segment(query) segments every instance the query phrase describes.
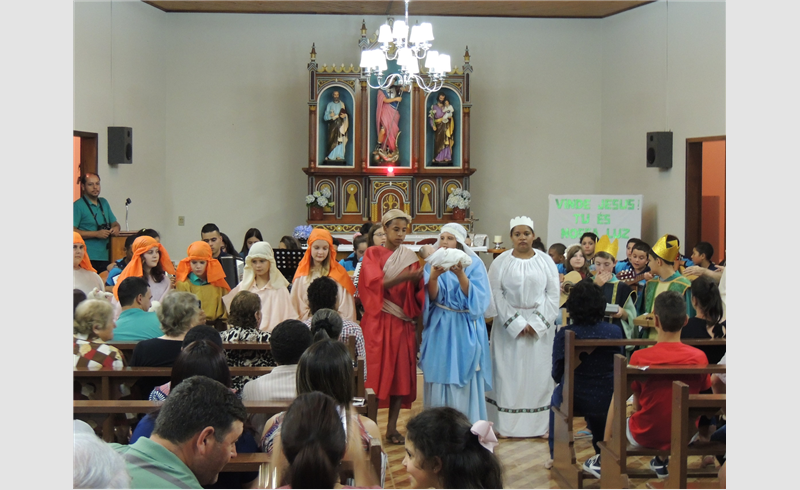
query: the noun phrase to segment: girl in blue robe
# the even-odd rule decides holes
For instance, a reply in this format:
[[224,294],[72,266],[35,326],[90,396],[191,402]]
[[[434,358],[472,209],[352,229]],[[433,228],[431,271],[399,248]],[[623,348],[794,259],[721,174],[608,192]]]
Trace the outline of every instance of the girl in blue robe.
[[[459,223],[450,223],[442,227],[437,247],[459,248],[472,258],[472,264],[463,269],[459,264],[447,270],[426,263],[424,270],[426,290],[423,312],[423,325],[420,364],[424,377],[424,407],[448,406],[463,412],[473,423],[487,418],[484,392],[492,389],[492,367],[484,313],[492,300],[487,272],[483,263],[465,243],[467,232]],[[435,277],[435,285],[430,285],[431,277]],[[433,289],[435,300],[431,299]]]

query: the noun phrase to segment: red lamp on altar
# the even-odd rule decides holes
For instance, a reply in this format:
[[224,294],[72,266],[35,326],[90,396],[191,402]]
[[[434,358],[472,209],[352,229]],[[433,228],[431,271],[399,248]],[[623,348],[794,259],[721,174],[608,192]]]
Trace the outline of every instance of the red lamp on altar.
[[390,165],[390,166],[387,167],[387,175],[389,176],[393,176],[394,174],[394,167]]

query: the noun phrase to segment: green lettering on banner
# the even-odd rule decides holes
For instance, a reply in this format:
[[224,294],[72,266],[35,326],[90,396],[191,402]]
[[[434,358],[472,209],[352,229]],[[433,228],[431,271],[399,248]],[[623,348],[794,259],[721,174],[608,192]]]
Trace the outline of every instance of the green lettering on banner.
[[630,229],[625,228],[615,229],[607,229],[606,233],[607,233],[610,239],[612,240],[616,238],[623,239],[629,239]]
[[563,200],[555,199],[556,204],[558,209],[562,209],[563,205]]
[[597,224],[600,225],[610,225],[611,223],[610,214],[598,214],[597,217]]
[[630,199],[626,200],[626,209],[630,210],[634,210],[635,208],[635,200],[633,199]]

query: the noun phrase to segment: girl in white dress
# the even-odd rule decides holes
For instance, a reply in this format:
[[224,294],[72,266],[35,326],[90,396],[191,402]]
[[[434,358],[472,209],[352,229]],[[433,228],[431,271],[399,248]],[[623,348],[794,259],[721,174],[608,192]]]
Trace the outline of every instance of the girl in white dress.
[[494,317],[491,335],[491,347],[493,374],[493,390],[486,393],[487,414],[499,434],[510,437],[538,437],[547,435],[549,421],[550,399],[554,386],[551,374],[552,351],[556,328],[554,322],[558,314],[559,286],[558,272],[552,259],[545,253],[536,251],[531,247],[535,237],[532,219],[523,216],[511,219],[511,237],[514,248],[503,253],[494,260],[489,270],[489,280],[492,293],[492,303],[486,315]]

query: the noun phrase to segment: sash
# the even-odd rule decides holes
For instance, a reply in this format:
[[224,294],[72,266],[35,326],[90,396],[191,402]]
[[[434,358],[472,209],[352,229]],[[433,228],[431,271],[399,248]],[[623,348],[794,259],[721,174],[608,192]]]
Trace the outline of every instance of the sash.
[[[401,245],[397,248],[387,260],[383,268],[384,278],[390,280],[396,278],[405,268],[418,262],[417,255],[409,249]],[[381,311],[392,315],[406,322],[413,322],[413,319],[409,318],[400,306],[388,300],[384,297]]]

